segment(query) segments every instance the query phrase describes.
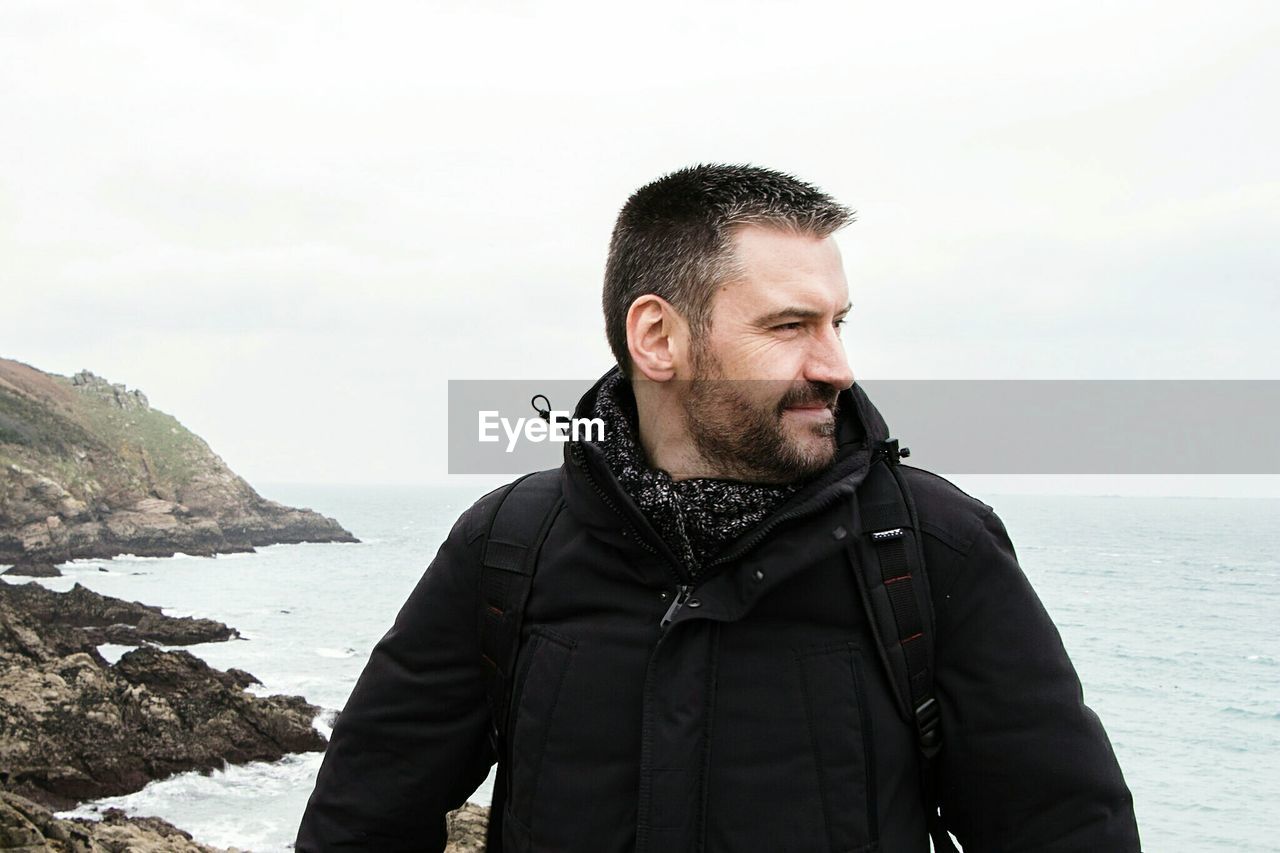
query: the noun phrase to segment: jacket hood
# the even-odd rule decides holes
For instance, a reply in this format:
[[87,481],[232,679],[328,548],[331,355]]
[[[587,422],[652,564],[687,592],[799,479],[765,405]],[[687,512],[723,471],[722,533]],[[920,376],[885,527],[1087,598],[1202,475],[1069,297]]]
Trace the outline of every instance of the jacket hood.
[[[621,486],[609,466],[601,445],[592,441],[569,441],[565,447],[564,486],[567,508],[602,536],[622,544],[629,536],[625,528],[629,526],[655,546],[659,553],[673,563],[679,562],[652,528],[644,514]],[[772,513],[770,517],[785,513],[790,517],[802,515],[852,493],[865,476],[872,457],[871,448],[889,437],[887,425],[862,388],[856,384],[840,392],[837,399],[836,433],[837,453],[832,465],[806,483]],[[595,412],[602,387],[621,375],[616,365],[598,380],[580,399],[574,411],[574,418],[591,418]],[[723,553],[730,554],[735,550],[731,544]],[[601,512],[600,502],[607,511]]]

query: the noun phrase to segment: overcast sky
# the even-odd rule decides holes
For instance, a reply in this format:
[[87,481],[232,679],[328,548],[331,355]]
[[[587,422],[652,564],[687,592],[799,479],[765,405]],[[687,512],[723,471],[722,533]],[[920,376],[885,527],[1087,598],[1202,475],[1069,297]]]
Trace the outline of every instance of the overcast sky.
[[840,235],[855,308],[845,343],[860,378],[1280,378],[1280,165],[1280,5],[1273,2],[727,3],[407,3],[69,3],[5,0],[0,15],[0,354],[64,375],[85,368],[142,391],[200,435],[250,482],[429,482],[445,477],[445,384],[448,378],[591,378],[610,366],[598,304],[605,249],[616,211],[638,185],[693,162],[750,162],[793,172],[859,210],[859,221]]

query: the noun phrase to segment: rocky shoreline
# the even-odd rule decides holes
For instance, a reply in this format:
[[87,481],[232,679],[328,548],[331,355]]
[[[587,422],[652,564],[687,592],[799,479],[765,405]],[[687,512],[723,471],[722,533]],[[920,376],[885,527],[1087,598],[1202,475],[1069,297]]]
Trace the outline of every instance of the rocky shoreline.
[[[156,817],[130,817],[118,809],[107,809],[99,820],[57,818],[53,813],[87,800],[137,791],[151,781],[186,771],[208,771],[232,763],[278,760],[288,753],[322,751],[327,743],[312,724],[322,710],[298,696],[256,696],[245,689],[259,681],[241,669],[216,670],[189,652],[157,647],[238,640],[238,630],[212,619],[166,616],[159,608],[96,593],[77,583],[67,592],[54,592],[34,582],[22,584],[0,581],[0,849],[23,851],[117,851],[199,853],[219,850],[195,841],[187,833]],[[468,803],[448,817],[450,841],[446,853],[482,853],[489,810]],[[138,646],[110,664],[97,649],[103,643]]]
[[259,547],[277,544],[352,542],[360,541],[332,519],[308,509],[296,509],[259,497],[250,503],[228,503],[215,510],[155,497],[144,497],[123,506],[91,505],[79,500],[57,482],[34,471],[12,463],[0,469],[0,487],[7,491],[8,505],[0,516],[0,561],[20,565],[45,565],[82,558],[105,559],[124,554],[151,557],[169,557],[181,553],[196,556],[249,552]]
[[128,851],[132,853],[222,853],[219,849],[195,842],[189,834],[160,819],[151,817],[129,817],[118,809],[108,809],[99,820],[57,818],[47,808],[27,799],[0,789],[0,849],[22,853],[45,853],[49,851],[64,851],[68,853],[105,853],[109,851]]
[[149,557],[169,557],[181,553],[196,556],[249,552],[259,547],[277,544],[356,542],[360,541],[333,520],[308,509],[295,509],[261,498],[251,506],[208,515],[187,505],[156,498],[144,498],[123,507],[90,507],[77,500],[54,481],[12,463],[0,472],[0,482],[7,477],[10,505],[5,526],[0,526],[0,562],[31,566],[84,558],[105,559],[124,554]]
[[[165,650],[151,644],[179,645],[237,638],[236,630],[213,620],[169,617],[153,607],[100,595],[77,584],[69,593],[55,593],[35,583],[19,585],[0,582],[0,788],[53,809],[68,808],[83,800],[134,792],[152,780],[189,770],[206,771],[231,763],[277,760],[289,753],[324,750],[326,742],[311,724],[322,710],[297,696],[257,696],[244,689],[258,680],[242,670],[217,670],[185,650]],[[139,646],[112,664],[103,659],[96,646],[105,642]]]

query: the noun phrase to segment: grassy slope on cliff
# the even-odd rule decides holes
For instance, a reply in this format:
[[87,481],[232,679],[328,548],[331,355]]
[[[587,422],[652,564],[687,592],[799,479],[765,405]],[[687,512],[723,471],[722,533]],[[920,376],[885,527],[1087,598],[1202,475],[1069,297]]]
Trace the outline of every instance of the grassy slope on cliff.
[[174,494],[190,484],[201,470],[226,467],[204,442],[169,415],[149,407],[138,396],[127,391],[117,396],[116,388],[103,380],[76,385],[67,377],[49,374],[15,361],[0,358],[0,463],[15,463],[58,482],[80,500],[142,498],[157,491]]
[[[168,414],[151,408],[143,395],[84,371],[71,378],[46,373],[20,362],[0,358],[0,541],[0,560],[44,556],[108,556],[113,547],[117,554],[143,528],[151,528],[145,551],[164,550],[154,531],[165,524],[183,534],[177,541],[205,552],[246,548],[271,541],[349,541],[353,538],[335,523],[309,511],[298,512],[262,498],[199,438]],[[194,532],[188,522],[200,520],[222,525],[213,533],[207,526]]]

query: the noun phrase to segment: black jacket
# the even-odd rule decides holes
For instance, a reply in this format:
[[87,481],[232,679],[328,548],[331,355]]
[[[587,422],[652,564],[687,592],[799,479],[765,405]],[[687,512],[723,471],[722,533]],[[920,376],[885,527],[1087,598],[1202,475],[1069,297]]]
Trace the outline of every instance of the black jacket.
[[[561,473],[566,506],[547,536],[527,609],[509,726],[512,756],[503,848],[512,851],[837,851],[928,852],[914,731],[898,714],[836,529],[847,524],[870,458],[868,443],[888,436],[883,421],[857,385],[840,395],[839,456],[831,468],[725,551],[666,630],[659,626],[681,574],[676,559],[617,483],[595,444],[570,443]],[[902,466],[918,509],[937,622],[936,691],[946,746],[935,761],[945,823],[968,853],[1128,853],[1140,849],[1131,798],[1102,725],[1082,701],[1081,686],[1054,626],[1020,568],[1005,529],[990,507],[924,470]],[[460,806],[492,767],[485,676],[476,635],[480,548],[495,506],[491,494],[463,514],[369,661],[338,721],[298,834],[298,850],[442,850],[445,812]],[[579,416],[592,411],[594,388],[579,405]]]

